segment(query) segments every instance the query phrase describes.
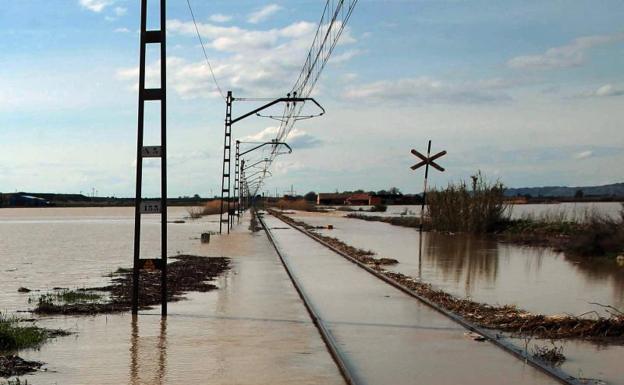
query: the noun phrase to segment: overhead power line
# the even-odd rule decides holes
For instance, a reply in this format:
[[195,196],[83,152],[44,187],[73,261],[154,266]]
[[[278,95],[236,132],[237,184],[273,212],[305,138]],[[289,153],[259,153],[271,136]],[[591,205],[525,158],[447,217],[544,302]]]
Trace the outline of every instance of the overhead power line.
[[199,41],[208,67],[215,85],[223,99],[226,99],[225,95],[222,90],[218,82],[213,70],[212,66],[210,62],[202,39],[196,21],[193,10],[191,5],[190,0],[187,0],[188,9],[189,9],[196,32]]
[[[290,94],[294,96],[304,98],[309,97],[311,93],[341,36],[358,0],[327,0],[313,40],[304,64]],[[303,103],[286,104],[281,123],[275,141],[280,142],[285,141],[292,130],[295,123],[301,115]],[[272,146],[271,152],[268,157],[271,160],[264,165],[265,171],[270,167],[272,162],[278,154],[278,146]],[[255,196],[263,184],[263,177],[253,193]]]

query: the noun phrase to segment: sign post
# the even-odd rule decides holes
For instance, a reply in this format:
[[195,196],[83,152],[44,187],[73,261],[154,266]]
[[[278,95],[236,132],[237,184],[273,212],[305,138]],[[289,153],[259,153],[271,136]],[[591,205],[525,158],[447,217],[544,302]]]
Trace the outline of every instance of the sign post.
[[420,162],[410,167],[413,171],[423,166],[425,166],[424,184],[420,218],[421,222],[420,227],[420,232],[422,233],[424,222],[424,207],[426,203],[427,184],[429,167],[430,165],[435,168],[441,172],[446,170],[434,161],[443,156],[448,152],[442,151],[430,157],[431,147],[431,140],[429,140],[428,143],[427,155],[426,156],[422,154],[414,149],[410,152],[421,160]]
[[412,154],[421,160],[420,162],[412,166],[411,169],[415,170],[425,165],[425,170],[423,194],[421,205],[419,236],[419,266],[418,270],[419,274],[419,279],[421,278],[422,250],[422,235],[424,224],[424,209],[426,202],[427,183],[429,167],[430,165],[441,172],[446,170],[434,161],[448,153],[446,151],[442,151],[430,157],[431,147],[431,140],[428,141],[427,156],[424,155],[414,149],[410,150]]

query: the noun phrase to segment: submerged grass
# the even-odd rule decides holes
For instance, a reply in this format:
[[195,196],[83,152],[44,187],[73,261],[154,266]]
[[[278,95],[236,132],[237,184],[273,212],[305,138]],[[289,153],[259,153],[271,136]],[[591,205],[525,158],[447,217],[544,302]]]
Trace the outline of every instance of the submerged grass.
[[[120,269],[115,273],[111,275],[111,285],[101,287],[73,290],[67,290],[57,293],[45,294],[31,300],[38,304],[32,312],[40,314],[93,315],[93,314],[122,312],[130,310],[133,277],[131,269]],[[169,263],[167,269],[168,301],[178,301],[183,299],[186,292],[206,292],[217,288],[214,284],[207,282],[212,280],[229,268],[229,259],[222,257],[204,257],[189,255],[179,255],[171,258],[173,262]],[[160,303],[161,299],[160,287],[161,283],[161,272],[142,271],[139,277],[139,306],[144,309]]]
[[49,331],[32,325],[26,326],[19,325],[21,321],[19,318],[0,313],[0,352],[9,352],[29,348],[35,348],[41,345],[50,335]]
[[[44,294],[38,297],[37,300],[39,303],[44,302],[53,302],[69,304],[83,303],[98,302],[103,300],[104,296],[100,294],[84,291],[78,290],[74,290],[64,289],[61,291],[52,293]],[[29,299],[29,302],[32,302],[32,299]]]
[[[38,327],[29,320],[24,320],[17,317],[0,313],[0,377],[8,377],[17,376],[38,370],[43,364],[42,362],[25,360],[19,357],[16,353],[24,349],[34,349],[38,348],[50,338],[67,335],[70,333],[62,330],[45,329]],[[18,379],[8,382],[8,384],[22,384]]]

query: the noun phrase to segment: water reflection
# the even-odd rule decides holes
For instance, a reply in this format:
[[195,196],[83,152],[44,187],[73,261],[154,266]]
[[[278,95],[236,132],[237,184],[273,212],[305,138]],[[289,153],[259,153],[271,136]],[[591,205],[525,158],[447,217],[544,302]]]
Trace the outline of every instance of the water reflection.
[[[602,284],[611,287],[613,302],[607,305],[624,304],[624,268],[618,264],[615,260],[606,258],[589,258],[566,256],[565,259],[575,267],[584,276],[586,280],[598,284]],[[597,300],[595,302],[601,302]]]
[[[155,341],[152,336],[141,337],[139,331],[138,316],[133,314],[131,325],[130,364],[130,382],[132,385],[149,384],[162,385],[166,376],[167,358],[167,318],[165,317],[160,319],[159,334]],[[150,346],[155,342],[155,346]]]
[[499,246],[496,241],[488,238],[475,237],[463,234],[457,234],[453,235],[431,232],[424,237],[424,252],[422,257],[427,265],[437,270],[444,280],[463,283],[465,294],[471,297],[475,281],[485,282],[489,285],[493,285],[497,278],[499,263]]

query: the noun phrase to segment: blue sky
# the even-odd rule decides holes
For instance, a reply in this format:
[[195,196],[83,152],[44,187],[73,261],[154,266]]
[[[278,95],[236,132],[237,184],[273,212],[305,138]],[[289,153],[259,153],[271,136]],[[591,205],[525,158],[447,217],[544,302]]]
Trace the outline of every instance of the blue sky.
[[[617,1],[358,1],[347,30],[315,89],[315,96],[328,111],[324,117],[298,122],[289,139],[295,151],[278,159],[264,189],[281,193],[293,186],[298,193],[363,188],[376,190],[396,186],[407,192],[421,191],[422,174],[408,170],[415,160],[408,151],[412,148],[423,150],[431,138],[434,151],[445,148],[449,154],[440,161],[448,171],[432,175],[434,185],[465,178],[480,169],[491,179],[499,178],[508,186],[585,185],[624,181],[620,165],[624,163],[623,103],[624,99],[624,3]],[[102,195],[131,196],[134,189],[136,132],[139,2],[127,0],[0,0],[0,191],[90,192],[93,187]],[[191,1],[221,88],[249,97],[280,97],[291,88],[304,61],[325,1]],[[224,103],[213,85],[194,31],[185,0],[168,1],[168,94],[169,196],[193,194],[208,195],[219,191],[223,133]],[[234,128],[234,136],[243,140],[272,139],[275,121],[252,117]],[[145,190],[147,195],[158,193],[158,164],[150,160],[145,166]],[[146,144],[156,144],[157,108],[149,107]],[[158,54],[148,51],[148,82],[157,81]],[[253,103],[234,104],[234,115],[254,107]]]

